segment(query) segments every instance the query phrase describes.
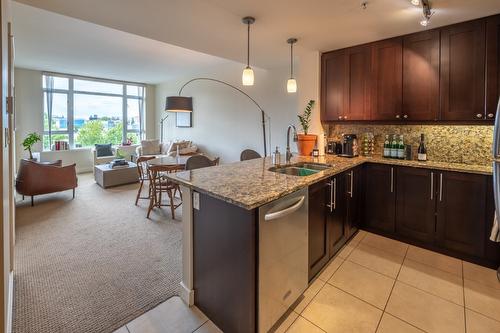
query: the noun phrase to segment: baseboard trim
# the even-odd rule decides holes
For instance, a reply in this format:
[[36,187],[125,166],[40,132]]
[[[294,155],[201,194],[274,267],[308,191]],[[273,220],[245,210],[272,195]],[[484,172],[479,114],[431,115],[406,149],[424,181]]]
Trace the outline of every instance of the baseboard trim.
[[13,311],[13,301],[14,279],[13,272],[10,272],[9,277],[9,285],[8,298],[8,302],[7,307],[8,305],[7,314],[7,324],[6,331],[7,333],[11,333],[12,331]]
[[180,294],[180,298],[189,306],[195,305],[194,304],[194,290],[192,290],[186,287],[183,282],[180,282],[181,288]]

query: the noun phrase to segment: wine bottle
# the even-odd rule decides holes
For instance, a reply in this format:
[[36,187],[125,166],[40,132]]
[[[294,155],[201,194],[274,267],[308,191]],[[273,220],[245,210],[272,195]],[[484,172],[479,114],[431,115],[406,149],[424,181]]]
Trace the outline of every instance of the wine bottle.
[[425,161],[427,160],[426,149],[425,144],[424,135],[422,132],[420,142],[418,149],[418,153],[417,157],[418,161]]
[[404,142],[403,135],[400,135],[400,137],[398,145],[398,159],[404,159],[405,155],[405,147]]
[[385,135],[385,139],[383,149],[383,157],[388,158],[390,157],[390,149],[391,147],[389,139],[389,135]]
[[397,138],[397,137],[396,133],[393,137],[391,145],[391,155],[390,153],[391,158],[397,158],[398,156],[398,150],[399,146]]

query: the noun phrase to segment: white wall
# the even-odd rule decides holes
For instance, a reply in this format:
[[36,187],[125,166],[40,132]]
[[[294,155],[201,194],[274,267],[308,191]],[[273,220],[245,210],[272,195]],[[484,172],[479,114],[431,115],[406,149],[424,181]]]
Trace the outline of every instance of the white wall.
[[[260,112],[254,104],[239,92],[215,82],[199,81],[190,84],[183,91],[182,96],[193,96],[193,128],[176,128],[175,123],[175,114],[169,112],[169,117],[165,123],[164,136],[165,140],[191,140],[209,155],[220,157],[222,163],[238,161],[241,151],[246,148],[254,149],[263,155],[261,116]],[[219,79],[234,85],[243,90],[258,102],[271,118],[271,142],[272,152],[278,145],[283,155],[286,145],[286,129],[289,124],[298,125],[296,113],[301,112],[310,99],[319,100],[319,52],[310,52],[300,60],[300,67],[297,72],[298,93],[289,95],[286,91],[286,81],[289,76],[289,67],[267,70],[255,70],[255,84],[251,87],[243,87],[240,82],[243,65],[236,63],[215,68],[211,71],[195,75]],[[164,109],[166,96],[177,95],[182,84],[195,76],[190,76],[161,84],[156,86],[156,94],[157,128],[159,128],[159,119],[166,115]],[[319,102],[314,110],[314,120],[310,132],[316,134],[320,134],[321,126],[319,119]],[[291,142],[292,151],[296,151],[296,145]]]
[[[21,144],[25,136],[29,133],[36,132],[40,134],[43,133],[43,105],[42,82],[42,72],[40,71],[16,68],[15,73],[16,107],[16,161],[28,157],[28,153],[22,149]],[[75,150],[63,152],[49,152],[42,154],[41,161],[50,161],[58,159],[62,159],[64,165],[76,163],[78,172],[85,172],[92,171],[93,165],[93,158],[90,149],[75,149]],[[147,138],[154,138],[156,134],[155,119],[156,115],[155,110],[155,86],[147,85],[146,92],[145,129]],[[41,143],[37,143],[34,147],[33,151],[41,151],[42,147]]]

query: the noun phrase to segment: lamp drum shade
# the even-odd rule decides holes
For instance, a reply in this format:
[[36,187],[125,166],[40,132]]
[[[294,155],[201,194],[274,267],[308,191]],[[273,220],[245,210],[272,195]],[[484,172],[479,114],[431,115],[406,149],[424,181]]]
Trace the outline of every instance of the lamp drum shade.
[[192,112],[193,110],[192,97],[174,96],[170,96],[166,98],[166,100],[165,111],[172,112]]

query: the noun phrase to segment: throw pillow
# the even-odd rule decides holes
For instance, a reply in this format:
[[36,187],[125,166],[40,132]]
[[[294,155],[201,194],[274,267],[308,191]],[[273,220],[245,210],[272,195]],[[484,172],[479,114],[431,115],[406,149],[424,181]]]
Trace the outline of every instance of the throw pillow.
[[142,140],[141,142],[142,150],[142,154],[145,155],[153,155],[160,154],[160,144],[158,139],[154,139],[156,140]]
[[113,156],[112,145],[113,144],[95,144],[96,153],[97,157],[112,156]]
[[191,141],[180,141],[176,142],[173,142],[170,147],[168,151],[168,154],[174,153],[174,155],[177,151],[177,147],[179,147],[179,150],[186,149],[184,148],[189,148],[191,145]]

